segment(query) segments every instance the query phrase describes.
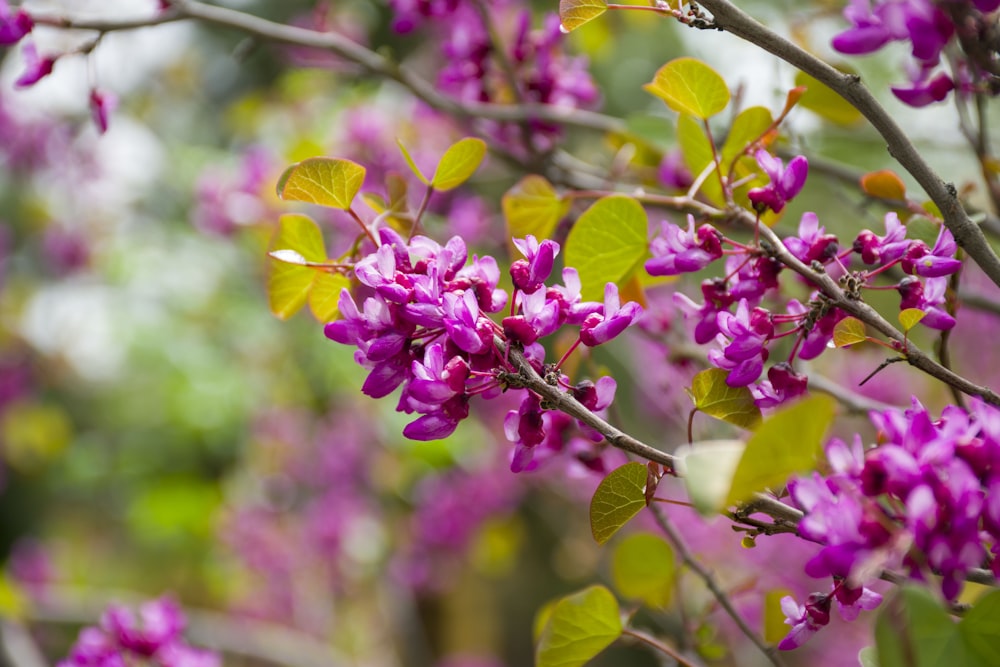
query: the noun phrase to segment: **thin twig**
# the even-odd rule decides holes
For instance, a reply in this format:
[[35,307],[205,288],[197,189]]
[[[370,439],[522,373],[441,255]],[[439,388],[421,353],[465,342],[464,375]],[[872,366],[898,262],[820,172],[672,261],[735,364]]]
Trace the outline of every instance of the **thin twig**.
[[657,638],[641,631],[630,628],[626,628],[622,630],[622,634],[631,637],[652,647],[670,657],[677,663],[683,667],[698,667],[698,664],[692,662],[683,656],[677,651]]
[[654,504],[649,507],[657,524],[669,539],[681,561],[701,579],[723,609],[736,624],[741,631],[769,660],[775,667],[780,667],[782,663],[774,647],[769,647],[763,640],[748,624],[739,612],[735,608],[728,596],[719,585],[712,574],[694,557],[680,534],[674,527],[661,507]]

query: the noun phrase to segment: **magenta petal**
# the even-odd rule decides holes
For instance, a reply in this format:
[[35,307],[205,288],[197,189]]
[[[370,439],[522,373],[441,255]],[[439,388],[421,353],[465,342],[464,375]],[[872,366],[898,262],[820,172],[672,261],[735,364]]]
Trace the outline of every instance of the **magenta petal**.
[[441,439],[453,434],[459,422],[441,413],[431,413],[420,417],[406,426],[403,431],[403,435],[411,440],[424,441]]
[[890,33],[880,26],[868,26],[853,29],[843,32],[834,37],[832,41],[833,48],[842,53],[853,55],[867,54],[876,51],[890,40]]

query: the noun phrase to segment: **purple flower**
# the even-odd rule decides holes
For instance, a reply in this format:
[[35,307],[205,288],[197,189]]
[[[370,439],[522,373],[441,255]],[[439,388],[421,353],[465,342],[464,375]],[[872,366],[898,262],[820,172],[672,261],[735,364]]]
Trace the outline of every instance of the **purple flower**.
[[838,249],[836,236],[829,234],[825,234],[825,228],[819,226],[817,214],[811,212],[805,212],[801,218],[797,237],[789,237],[784,240],[785,245],[793,255],[806,264],[816,261],[824,263],[836,254]]
[[645,262],[646,271],[652,276],[666,276],[698,271],[722,256],[722,236],[713,226],[706,224],[695,230],[694,216],[688,215],[688,227],[686,232],[678,226],[666,221],[661,222],[661,234],[653,239],[649,245],[653,257]]
[[514,286],[519,290],[529,294],[533,293],[542,287],[552,271],[554,259],[560,251],[560,245],[550,240],[544,240],[540,242],[532,235],[528,235],[523,239],[513,239],[513,243],[526,258],[512,263],[510,271]]
[[916,276],[906,276],[895,286],[901,297],[900,309],[916,308],[924,312],[924,316],[920,323],[930,328],[943,331],[953,328],[957,321],[945,309],[938,307],[945,303],[948,279],[944,277],[938,278],[928,278],[923,285]]
[[11,15],[11,10],[6,0],[0,0],[0,45],[12,45],[18,42],[34,28],[34,22],[24,9],[19,9],[16,14]]
[[800,192],[805,183],[808,173],[808,159],[803,156],[798,156],[792,159],[786,167],[780,158],[770,155],[766,150],[760,149],[755,155],[758,164],[771,180],[770,184],[764,187],[751,189],[747,194],[756,209],[762,211],[769,208],[776,213],[780,212],[786,204]]
[[117,103],[117,99],[112,93],[101,92],[96,89],[92,89],[90,96],[90,103],[93,120],[100,134],[103,134],[107,131],[109,123],[109,116]]
[[800,605],[790,596],[783,597],[780,602],[782,611],[786,617],[785,623],[793,627],[789,633],[778,645],[779,650],[790,650],[800,647],[820,629],[829,623],[830,617],[831,596],[814,593],[807,598],[805,605]]
[[767,374],[768,379],[756,386],[752,386],[751,390],[754,394],[756,405],[761,408],[771,408],[796,398],[805,394],[807,389],[808,377],[802,374],[796,373],[792,367],[786,362],[782,362],[771,367]]
[[582,302],[582,284],[577,270],[571,267],[565,267],[562,273],[564,285],[555,285],[547,289],[546,294],[547,298],[557,301],[560,307],[560,323],[566,323],[575,325],[582,324],[586,317],[593,313],[598,312],[603,308],[602,304],[595,302]]
[[923,79],[913,82],[909,87],[893,86],[889,89],[900,101],[912,107],[919,108],[944,100],[955,87],[954,82],[950,76],[945,73],[941,73],[932,79]]
[[25,63],[25,70],[15,82],[15,86],[19,88],[25,88],[33,85],[51,73],[56,59],[49,57],[41,59],[33,42],[27,42],[22,51]]
[[853,244],[853,250],[859,253],[865,263],[871,265],[876,264],[883,265],[902,258],[912,242],[906,239],[906,229],[902,224],[895,212],[890,212],[885,215],[884,221],[886,233],[883,237],[879,237],[869,230],[862,231],[855,240]]
[[636,321],[642,312],[641,306],[635,302],[631,302],[621,305],[617,286],[610,282],[606,284],[603,312],[594,312],[587,316],[581,326],[580,339],[586,346],[593,347],[608,342],[619,335],[629,326]]
[[953,257],[957,249],[957,245],[950,230],[942,226],[933,249],[929,250],[923,242],[919,241],[913,242],[904,255],[901,263],[903,272],[931,278],[935,278],[952,274],[961,269],[961,261]]
[[672,297],[675,303],[679,307],[686,317],[696,317],[698,321],[695,326],[694,335],[695,343],[704,344],[712,340],[719,334],[718,319],[718,314],[727,310],[737,300],[729,292],[726,282],[722,279],[711,279],[703,281],[701,289],[705,302],[701,307],[681,292],[675,292]]
[[774,332],[769,313],[765,310],[755,307],[751,312],[745,299],[741,299],[735,315],[727,311],[718,312],[717,320],[719,331],[718,341],[724,348],[709,351],[708,360],[718,367],[730,371],[726,381],[732,387],[745,386],[757,380],[763,369],[763,363],[768,355],[766,345]]
[[148,657],[153,655],[160,649],[177,639],[184,628],[185,620],[178,605],[166,597],[141,604],[138,622],[130,609],[116,605],[110,606],[102,617],[101,628],[122,647],[139,655]]

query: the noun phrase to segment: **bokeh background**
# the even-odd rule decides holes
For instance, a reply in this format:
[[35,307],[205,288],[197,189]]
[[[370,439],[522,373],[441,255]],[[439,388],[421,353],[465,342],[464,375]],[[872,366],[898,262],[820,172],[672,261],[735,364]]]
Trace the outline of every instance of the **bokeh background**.
[[[266,249],[281,214],[294,209],[274,196],[276,178],[289,163],[319,154],[354,159],[370,169],[365,188],[377,190],[388,172],[408,173],[394,142],[400,137],[426,165],[469,130],[420,106],[400,87],[361,75],[354,66],[323,54],[261,44],[234,32],[180,23],[106,35],[90,55],[61,57],[53,74],[26,91],[11,85],[23,66],[17,48],[6,51],[0,76],[0,557],[0,613],[10,621],[3,636],[26,629],[46,664],[53,664],[109,600],[135,601],[169,593],[188,608],[192,640],[223,651],[226,665],[516,667],[531,664],[533,615],[545,602],[596,581],[613,582],[614,545],[599,548],[590,537],[586,504],[602,473],[567,455],[528,473],[509,473],[510,445],[502,438],[503,402],[486,406],[444,442],[405,441],[393,398],[373,402],[359,394],[364,373],[306,312],[282,322],[268,311]],[[705,59],[723,74],[743,104],[780,109],[795,73],[729,36],[687,30],[655,16],[610,14],[565,40],[568,52],[588,56],[605,112],[628,119],[629,137],[570,131],[563,145],[602,170],[633,153],[635,166],[654,167],[674,147],[672,114],[640,88],[665,61],[684,53]],[[613,371],[619,386],[615,421],[667,449],[683,442],[689,402],[682,390],[698,367],[665,342],[685,325],[670,307],[669,292],[694,283],[649,292],[663,314],[608,351],[587,360],[580,372]],[[800,571],[809,549],[781,535],[747,550],[725,522],[705,524],[678,507],[674,519],[758,628],[783,590],[802,599],[814,586]],[[404,60],[431,76],[440,62],[431,28],[404,37],[392,32],[390,7],[377,1],[249,0],[224,4],[274,20],[327,27]],[[716,665],[755,665],[760,660],[716,609],[697,578],[681,575],[657,611],[640,611],[643,622]],[[492,156],[467,190],[433,199],[428,231],[439,238],[460,233],[474,250],[507,256],[499,199],[522,173]],[[884,146],[868,126],[801,109],[790,117],[783,146],[862,173],[890,165]],[[861,197],[854,183],[814,166],[812,180],[779,225],[791,232],[806,209],[845,241],[866,225],[881,233],[884,208]],[[935,166],[984,206],[951,106],[912,111],[887,99]],[[743,2],[747,10],[829,57],[828,38],[841,28],[838,3],[785,2]],[[971,310],[951,339],[957,368],[980,382],[996,382],[995,345],[982,343],[997,317]],[[871,642],[866,618],[849,626],[838,622],[791,658],[795,664],[856,664],[856,651]],[[931,406],[948,401],[947,393],[897,364],[864,387],[868,397],[903,406],[915,392]],[[152,15],[152,0],[26,2],[49,13],[118,19]],[[878,350],[847,351],[824,373],[851,388],[883,359]],[[905,53],[852,61],[876,91],[894,79]],[[104,136],[92,126],[86,101],[94,84],[120,99]],[[41,51],[73,51],[93,36],[39,28],[35,34]],[[615,646],[593,664],[655,666],[658,659],[643,649]],[[310,210],[322,222],[331,249],[349,242],[353,230],[338,217]],[[535,27],[557,3],[533,2]],[[702,421],[701,438],[719,428]],[[864,424],[848,418],[843,434]],[[609,453],[606,467],[625,462]],[[511,23],[498,9],[501,31]]]

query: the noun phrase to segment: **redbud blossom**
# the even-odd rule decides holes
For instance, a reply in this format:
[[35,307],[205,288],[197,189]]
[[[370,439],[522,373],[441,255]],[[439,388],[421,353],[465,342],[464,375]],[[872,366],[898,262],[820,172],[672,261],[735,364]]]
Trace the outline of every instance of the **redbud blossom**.
[[13,15],[9,6],[6,0],[0,0],[0,45],[12,45],[18,42],[33,29],[34,23],[30,16],[26,13],[24,9],[20,9]]
[[34,44],[28,41],[25,45],[22,51],[25,63],[25,70],[15,82],[15,86],[19,88],[25,88],[33,85],[43,78],[47,76],[52,72],[55,62],[55,58],[48,57],[44,58],[40,57]]
[[751,189],[747,194],[756,209],[761,210],[769,208],[776,213],[780,212],[788,202],[798,194],[804,185],[808,175],[808,162],[806,157],[798,156],[792,159],[786,167],[780,159],[771,155],[765,150],[761,149],[756,152],[755,157],[760,167],[770,179],[770,184],[764,187]]

